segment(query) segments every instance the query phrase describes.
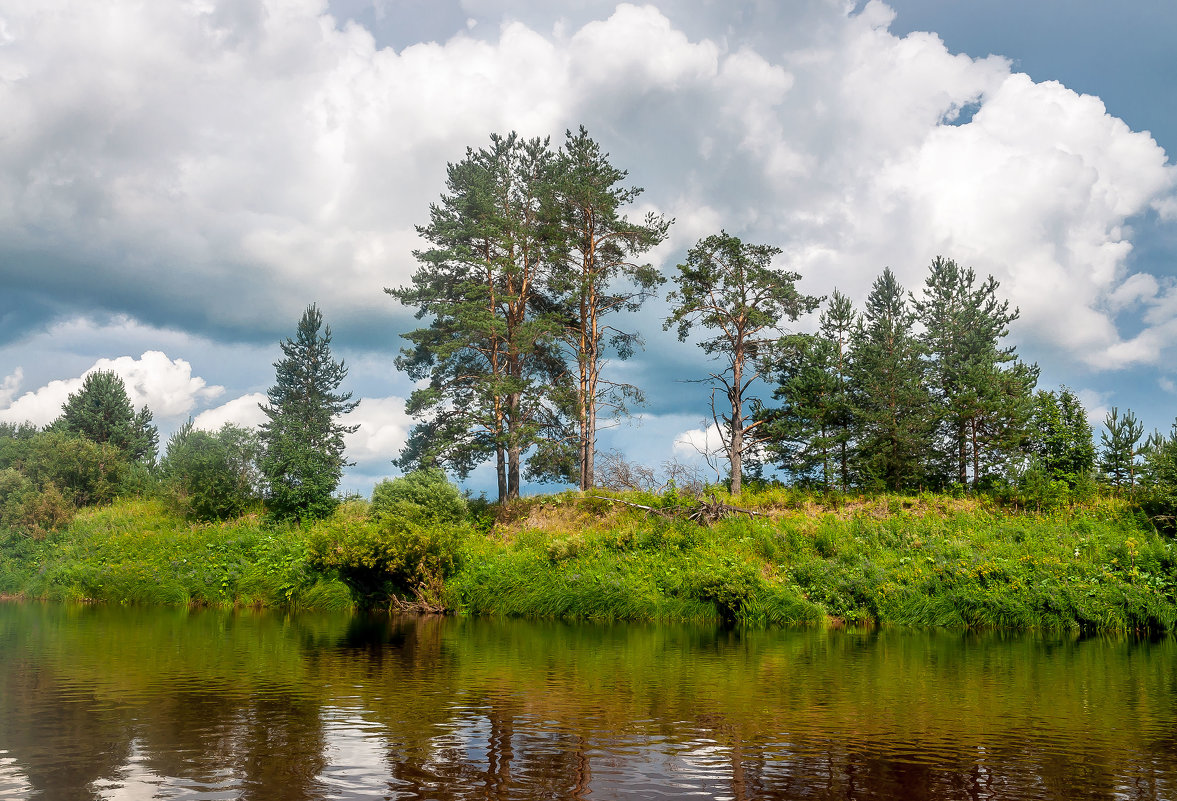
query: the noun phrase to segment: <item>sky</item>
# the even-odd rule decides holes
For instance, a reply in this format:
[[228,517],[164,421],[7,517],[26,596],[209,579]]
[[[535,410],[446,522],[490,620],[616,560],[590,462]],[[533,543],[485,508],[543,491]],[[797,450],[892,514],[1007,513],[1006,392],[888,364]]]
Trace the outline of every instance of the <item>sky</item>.
[[[412,384],[392,363],[414,318],[382,289],[408,283],[428,207],[443,191],[446,165],[508,130],[559,141],[582,124],[643,191],[630,216],[655,211],[676,219],[669,236],[649,257],[668,277],[696,240],[720,230],[783,249],[777,265],[801,273],[801,289],[819,296],[839,289],[860,304],[884,266],[917,291],[934,256],[943,254],[1000,280],[1002,294],[1021,310],[1009,341],[1041,368],[1041,388],[1074,388],[1097,423],[1111,406],[1136,410],[1148,429],[1168,429],[1177,414],[1177,50],[1171,47],[1177,8],[1170,0],[985,0],[823,0],[623,3],[576,0],[175,0],[163,3],[12,0],[0,12],[0,420],[49,423],[88,371],[111,368],[124,377],[133,402],[150,406],[164,438],[191,416],[200,427],[257,423],[282,338],[292,336],[303,308],[314,301],[323,311],[356,399],[344,489],[364,493],[386,476],[412,422],[403,411]],[[601,445],[648,465],[689,458],[706,438],[707,391],[696,381],[712,369],[699,349],[661,330],[668,307],[656,300],[624,322],[644,336],[645,351],[606,370],[645,389],[648,404],[602,435]],[[475,491],[492,486],[490,470],[480,469],[466,483]]]

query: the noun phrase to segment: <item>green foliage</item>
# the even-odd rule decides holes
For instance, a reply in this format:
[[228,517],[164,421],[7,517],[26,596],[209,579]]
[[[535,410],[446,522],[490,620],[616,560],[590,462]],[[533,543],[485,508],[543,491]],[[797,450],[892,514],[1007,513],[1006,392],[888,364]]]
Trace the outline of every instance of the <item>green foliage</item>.
[[902,287],[889,267],[875,282],[866,303],[866,309],[852,337],[850,381],[854,392],[856,412],[861,426],[858,438],[858,455],[863,484],[869,488],[908,489],[920,483],[931,447],[931,398],[927,389],[923,347],[912,333],[915,320]]
[[732,495],[741,493],[743,456],[763,440],[752,433],[758,426],[753,408],[751,416],[745,406],[749,387],[758,378],[763,359],[769,355],[771,338],[766,338],[770,332],[780,332],[783,325],[816,308],[821,299],[801,294],[795,286],[800,274],[772,267],[772,260],[783,252],[777,247],[747,243],[723,231],[700,240],[688,253],[685,263],[678,264],[674,290],[666,295],[671,308],[663,328],[675,327],[680,340],[684,342],[699,325],[710,332],[698,343],[705,353],[721,362],[719,371],[711,374],[714,395],[717,389],[729,400],[730,411],[714,410],[723,433],[724,446],[730,467]]
[[1104,423],[1105,431],[1101,432],[1101,447],[1099,466],[1102,476],[1107,483],[1118,490],[1127,490],[1130,495],[1135,487],[1142,449],[1143,424],[1130,409],[1121,414],[1118,407],[1113,407],[1106,415]]
[[371,515],[379,520],[399,520],[416,524],[437,525],[452,525],[464,521],[468,515],[467,503],[460,490],[449,481],[444,472],[439,469],[427,469],[414,471],[396,479],[382,481],[374,487],[371,502]]
[[123,380],[112,371],[99,370],[86,375],[79,390],[70,394],[63,407],[62,416],[51,426],[56,430],[77,435],[96,443],[114,445],[129,461],[154,464],[159,432],[151,422],[153,415],[145,405],[136,413],[129,399]]
[[1082,404],[1072,391],[1064,387],[1060,392],[1040,391],[1035,395],[1029,449],[1038,459],[1049,480],[1065,482],[1071,489],[1088,488],[1095,466],[1095,450],[1092,431]]
[[101,509],[82,510],[67,527],[40,540],[14,535],[0,539],[0,591],[48,600],[187,605],[347,608],[355,605],[349,589],[332,574],[317,573],[310,565],[306,532],[296,529],[263,525],[256,516],[225,523],[194,525],[172,515],[161,501],[123,500]]
[[344,505],[334,515],[315,524],[310,536],[311,563],[318,569],[336,571],[358,596],[370,603],[386,603],[394,596],[409,596],[433,608],[444,604],[444,581],[458,569],[462,563],[463,545],[469,530],[453,525],[419,525],[400,519],[387,517],[372,520],[364,509],[350,509]]
[[299,322],[295,339],[281,342],[283,358],[275,363],[276,381],[268,393],[268,403],[261,407],[267,418],[260,429],[263,452],[259,465],[267,488],[267,503],[272,514],[279,519],[315,519],[328,515],[337,505],[333,495],[339,483],[344,465],[344,435],[357,429],[338,422],[337,418],[353,410],[359,401],[350,401],[351,393],[336,392],[348,373],[344,361],[334,361],[330,349],[331,333],[316,305],[312,304],[304,312]]
[[1169,435],[1165,436],[1157,432],[1152,435],[1145,450],[1142,471],[1143,490],[1140,496],[1140,504],[1154,524],[1160,529],[1171,535],[1177,531],[1177,423],[1174,424]]
[[124,453],[111,443],[100,443],[56,429],[36,433],[26,437],[0,438],[0,469],[9,468],[20,472],[38,493],[50,485],[75,507],[108,503],[125,490],[132,471]]
[[258,504],[260,477],[257,464],[261,449],[256,432],[228,423],[215,433],[195,430],[190,420],[169,439],[165,458],[161,461],[160,473],[173,509],[189,519],[214,520],[241,516]]

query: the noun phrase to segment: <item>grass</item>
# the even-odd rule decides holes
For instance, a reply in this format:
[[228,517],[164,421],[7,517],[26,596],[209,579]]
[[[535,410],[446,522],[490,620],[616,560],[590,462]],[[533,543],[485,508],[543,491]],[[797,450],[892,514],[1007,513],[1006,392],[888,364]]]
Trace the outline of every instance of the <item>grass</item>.
[[[729,518],[709,528],[572,492],[533,498],[500,509],[444,541],[455,553],[441,585],[445,606],[459,614],[563,619],[721,621],[746,626],[889,624],[938,627],[1171,632],[1177,630],[1177,547],[1123,501],[1108,497],[1046,514],[1007,511],[983,499],[930,495],[825,498],[785,487],[742,494],[738,504],[762,516]],[[341,609],[373,594],[349,586],[315,554],[332,550],[331,532],[361,528],[379,542],[382,529],[352,503],[345,526],[329,523],[307,530],[268,525],[254,516],[219,524],[189,525],[152,501],[122,501],[108,508],[84,511],[68,528],[39,541],[14,533],[0,539],[0,595],[126,603],[236,605]],[[664,509],[682,504],[681,499],[628,493],[622,499]]]
[[306,534],[293,528],[265,526],[255,515],[224,523],[190,524],[168,513],[162,503],[131,499],[108,507],[83,510],[66,529],[38,541],[11,532],[0,544],[0,593],[60,601],[94,601],[164,605],[265,606],[336,609],[352,606],[351,591],[335,577],[317,574],[308,567]]

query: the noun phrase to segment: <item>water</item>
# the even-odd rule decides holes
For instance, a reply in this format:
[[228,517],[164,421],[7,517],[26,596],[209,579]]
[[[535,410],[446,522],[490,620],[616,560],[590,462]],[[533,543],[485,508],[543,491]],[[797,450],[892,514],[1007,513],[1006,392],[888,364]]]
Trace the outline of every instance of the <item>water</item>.
[[704,627],[618,624],[610,625],[0,604],[0,799],[549,799],[553,798],[1012,799],[1177,799],[1177,641],[1127,638],[898,631],[803,631],[733,632]]

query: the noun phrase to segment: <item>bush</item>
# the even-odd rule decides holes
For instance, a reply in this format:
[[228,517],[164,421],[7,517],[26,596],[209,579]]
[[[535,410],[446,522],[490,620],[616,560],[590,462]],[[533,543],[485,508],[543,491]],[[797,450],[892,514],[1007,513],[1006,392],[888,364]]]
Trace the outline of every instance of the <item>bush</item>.
[[467,502],[458,488],[449,482],[444,472],[438,469],[426,469],[412,472],[402,477],[383,481],[376,485],[372,493],[371,514],[378,520],[399,520],[420,525],[452,525],[464,521],[468,514]]
[[393,516],[371,520],[357,504],[354,508],[342,507],[331,517],[316,524],[310,535],[309,553],[312,565],[319,569],[337,570],[344,581],[369,604],[387,601],[398,595],[414,598],[422,608],[437,609],[443,606],[443,582],[459,569],[467,529],[451,525],[418,525]]
[[194,429],[190,419],[168,442],[167,453],[160,466],[168,500],[175,511],[190,519],[209,520],[226,519],[240,516],[258,504],[260,475],[256,463],[261,450],[257,437],[253,431],[226,423],[216,434]]

